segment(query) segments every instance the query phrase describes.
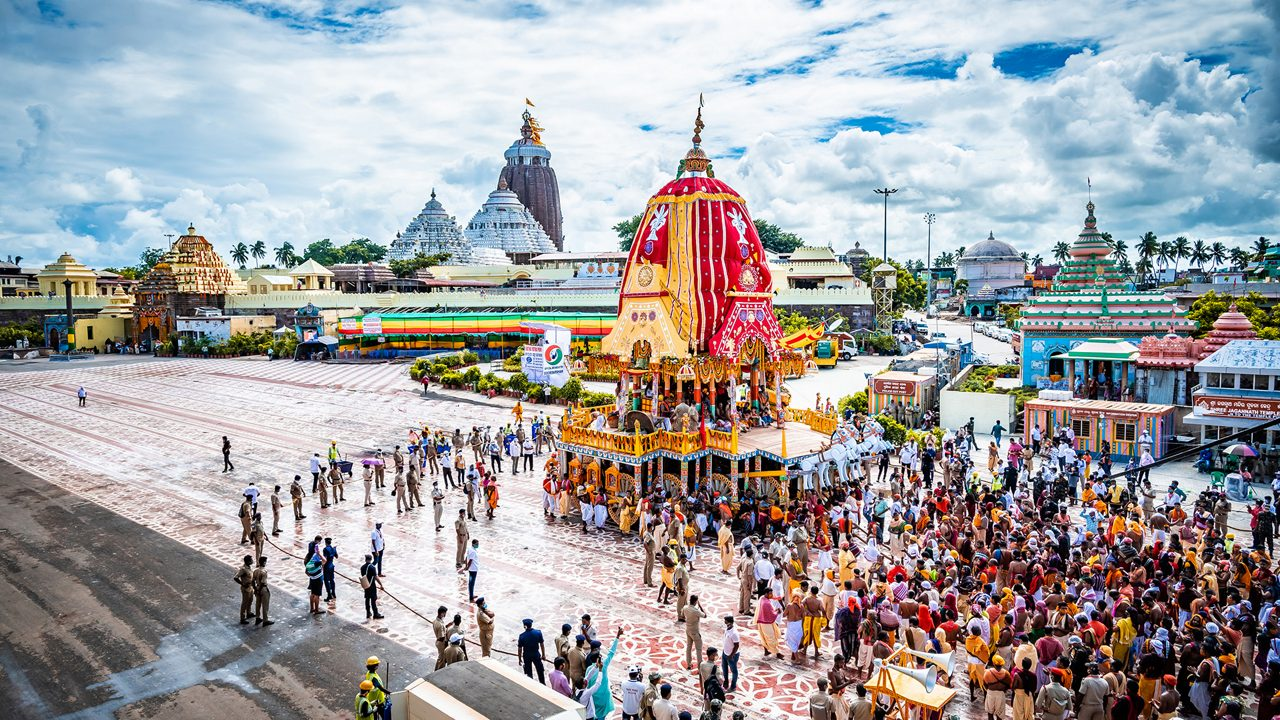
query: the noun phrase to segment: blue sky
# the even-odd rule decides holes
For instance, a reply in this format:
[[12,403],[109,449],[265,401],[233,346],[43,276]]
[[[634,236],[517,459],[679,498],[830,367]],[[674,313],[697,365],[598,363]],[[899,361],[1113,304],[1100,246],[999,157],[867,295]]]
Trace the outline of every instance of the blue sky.
[[418,212],[432,188],[464,225],[495,184],[504,149],[517,137],[524,97],[533,98],[560,181],[569,249],[606,249],[615,243],[610,225],[641,210],[647,197],[670,177],[688,145],[698,93],[706,94],[704,143],[721,177],[745,196],[754,214],[837,250],[881,242],[881,205],[873,187],[898,186],[888,217],[895,256],[924,258],[924,212],[935,212],[934,252],[983,240],[989,231],[1034,255],[1079,232],[1089,177],[1102,228],[1132,241],[1145,230],[1242,245],[1263,234],[1280,240],[1280,73],[1276,7],[1244,0],[1145,3],[1081,2],[893,3],[736,2],[730,13],[712,3],[532,2],[407,3],[396,0],[0,0],[0,229],[0,255],[22,255],[32,265],[68,250],[92,265],[130,264],[142,249],[193,223],[223,251],[240,241],[301,246],[320,238],[370,237],[386,243]]

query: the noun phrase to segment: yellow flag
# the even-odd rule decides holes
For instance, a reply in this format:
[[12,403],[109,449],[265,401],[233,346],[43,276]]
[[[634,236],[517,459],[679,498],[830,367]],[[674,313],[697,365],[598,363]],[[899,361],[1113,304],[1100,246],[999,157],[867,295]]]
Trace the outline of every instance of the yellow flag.
[[536,107],[536,106],[530,99],[526,97],[525,100],[527,106],[532,107]]

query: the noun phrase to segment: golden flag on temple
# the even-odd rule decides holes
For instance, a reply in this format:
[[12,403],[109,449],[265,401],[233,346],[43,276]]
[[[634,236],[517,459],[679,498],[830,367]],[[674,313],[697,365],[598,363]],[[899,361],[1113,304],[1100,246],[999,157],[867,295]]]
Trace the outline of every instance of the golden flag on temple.
[[536,107],[536,106],[530,99],[526,97],[525,100],[526,105],[530,107]]

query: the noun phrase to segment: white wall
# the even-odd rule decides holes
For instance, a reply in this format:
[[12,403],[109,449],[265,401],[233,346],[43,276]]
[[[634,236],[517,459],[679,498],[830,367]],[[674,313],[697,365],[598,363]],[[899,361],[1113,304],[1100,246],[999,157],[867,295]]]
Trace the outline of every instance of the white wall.
[[[943,389],[940,394],[940,419],[942,427],[954,430],[966,424],[970,417],[974,417],[975,431],[979,434],[988,434],[998,418],[1006,429],[1006,437],[1012,434],[1012,429],[1015,425],[1015,396],[1006,394],[962,392],[947,389]],[[952,387],[967,377],[970,367],[955,378],[947,387]]]
[[190,333],[200,337],[206,337],[215,342],[223,342],[229,340],[231,335],[231,323],[230,318],[179,318],[176,323],[176,330],[180,335]]

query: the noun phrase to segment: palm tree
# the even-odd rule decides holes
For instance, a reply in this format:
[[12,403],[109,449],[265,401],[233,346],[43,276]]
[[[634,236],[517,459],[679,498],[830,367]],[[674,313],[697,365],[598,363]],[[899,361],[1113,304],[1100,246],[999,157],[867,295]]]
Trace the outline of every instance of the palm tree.
[[1215,269],[1220,268],[1227,259],[1229,255],[1227,248],[1221,241],[1215,241],[1210,248],[1210,257],[1214,264]]
[[937,267],[949,267],[953,266],[955,259],[953,253],[945,251],[937,256],[934,261],[934,265]]
[[960,260],[964,256],[966,248],[965,246],[960,246],[955,252],[955,259],[956,261]]
[[1024,265],[1024,273],[1028,270],[1031,260],[1030,255],[1025,251],[1021,251],[1020,256]]
[[1265,237],[1259,237],[1253,244],[1254,261],[1258,262],[1262,262],[1267,251],[1271,246],[1271,241]]
[[1117,268],[1123,275],[1128,276],[1133,274],[1134,268],[1127,257],[1120,257],[1117,261]]
[[264,241],[259,240],[254,243],[250,249],[250,253],[258,264],[260,266],[262,257],[263,259],[267,254],[267,250]]
[[1175,273],[1176,274],[1180,260],[1189,258],[1190,252],[1191,244],[1187,237],[1183,236],[1177,236],[1172,243],[1170,243],[1171,259],[1174,265]]
[[293,265],[296,260],[292,244],[286,240],[280,247],[276,249],[275,256],[276,262],[282,267],[287,267]]
[[1063,264],[1070,256],[1070,247],[1065,241],[1059,241],[1053,248],[1052,252],[1055,259],[1059,264]]
[[1149,276],[1153,268],[1150,258],[1146,257],[1140,257],[1134,267],[1139,276],[1144,277]]
[[1114,240],[1111,244],[1113,254],[1117,261],[1117,263],[1128,262],[1128,257],[1127,255],[1128,247],[1126,242],[1122,240]]
[[1203,267],[1210,258],[1210,246],[1201,239],[1196,239],[1192,245],[1188,257],[1191,263],[1203,274]]
[[1043,265],[1043,258],[1041,254],[1037,254],[1031,258],[1031,262],[1033,267],[1038,269],[1039,267]]
[[1160,244],[1156,235],[1152,231],[1148,231],[1139,237],[1139,243],[1137,247],[1140,260],[1146,260],[1145,264],[1140,262],[1134,267],[1143,273],[1142,267],[1146,268],[1145,272],[1150,273],[1154,259],[1158,256],[1160,248]]
[[1229,253],[1231,264],[1236,270],[1242,270],[1250,264],[1253,260],[1254,254],[1247,250],[1240,248],[1232,248]]
[[241,269],[244,269],[248,260],[250,252],[248,246],[243,242],[238,242],[233,248],[230,254],[234,262],[236,262]]

